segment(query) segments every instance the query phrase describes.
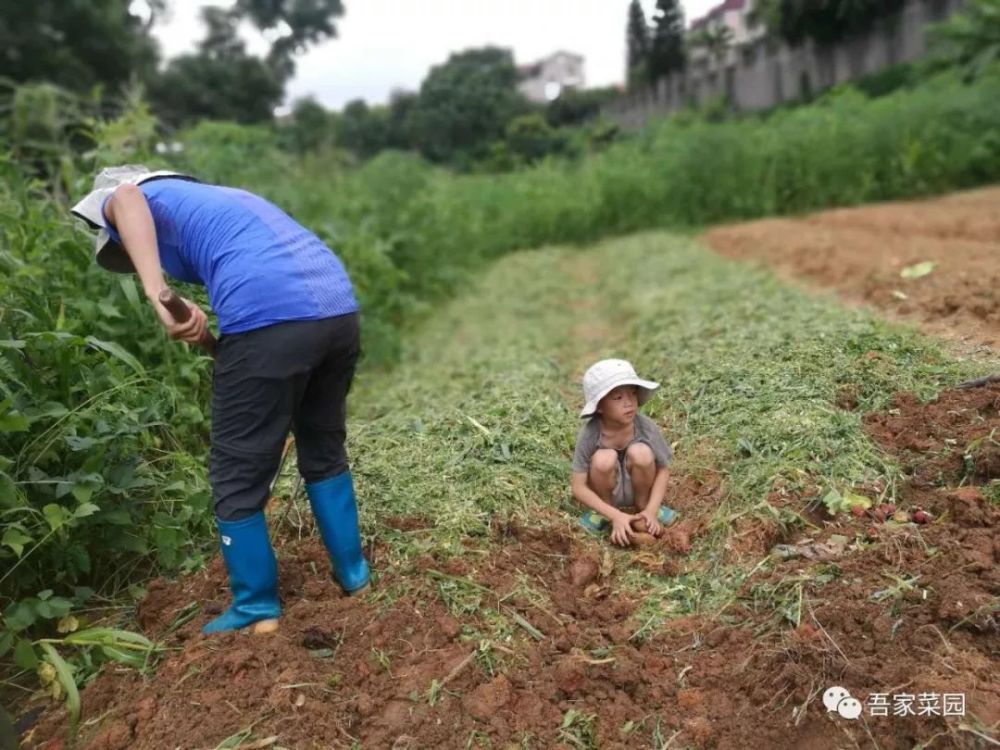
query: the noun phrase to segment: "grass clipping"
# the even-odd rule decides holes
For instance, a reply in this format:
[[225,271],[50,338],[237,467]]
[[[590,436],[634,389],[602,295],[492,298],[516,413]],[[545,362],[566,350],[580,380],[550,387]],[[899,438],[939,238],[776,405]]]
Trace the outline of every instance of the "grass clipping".
[[[647,606],[653,615],[712,610],[727,602],[749,573],[748,566],[725,566],[723,553],[737,518],[756,515],[772,520],[777,512],[766,500],[775,487],[797,490],[811,486],[844,491],[880,482],[892,496],[899,470],[862,433],[861,412],[885,407],[896,390],[913,390],[923,398],[978,371],[973,365],[954,362],[925,337],[824,299],[809,297],[760,272],[719,259],[688,239],[665,233],[650,233],[608,242],[586,251],[558,247],[521,253],[500,261],[460,298],[445,306],[413,336],[402,365],[391,372],[365,375],[352,396],[349,440],[365,529],[396,536],[398,554],[464,554],[470,537],[486,535],[492,517],[516,515],[528,523],[558,511],[572,525],[580,510],[569,494],[570,457],[579,427],[580,377],[590,363],[604,357],[627,357],[643,376],[661,382],[659,393],[643,410],[662,426],[678,457],[671,471],[680,476],[716,475],[725,487],[719,506],[701,509],[707,530],[695,542],[689,574],[663,580],[634,569],[624,582],[647,588]],[[391,515],[426,519],[420,535],[388,531],[381,520]],[[850,412],[836,406],[838,390],[847,384],[857,396],[858,408]],[[794,512],[781,522],[801,523]]]

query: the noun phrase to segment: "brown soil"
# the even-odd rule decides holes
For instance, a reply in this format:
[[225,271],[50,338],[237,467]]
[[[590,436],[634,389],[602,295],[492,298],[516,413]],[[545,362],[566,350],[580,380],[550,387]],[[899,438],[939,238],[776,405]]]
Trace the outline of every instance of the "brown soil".
[[897,394],[890,412],[865,416],[865,428],[874,439],[888,451],[899,457],[905,471],[912,476],[914,485],[919,489],[932,485],[955,485],[971,482],[977,484],[1000,478],[1000,385],[993,384],[983,387],[942,392],[934,402],[921,405],[914,395],[907,393]]
[[[721,496],[720,486],[680,477],[671,487],[668,503],[684,512],[686,524],[674,526],[687,543],[619,552],[583,534],[563,532],[564,521],[541,528],[497,521],[491,538],[469,543],[466,555],[394,563],[383,544],[376,548],[377,594],[363,600],[344,598],[325,576],[325,552],[314,540],[285,544],[280,550],[284,615],[277,635],[203,637],[198,631],[208,612],[168,635],[169,625],[189,601],[209,602],[209,613],[226,603],[225,574],[218,562],[202,575],[151,585],[138,617],[146,632],[171,646],[153,675],[107,668],[83,693],[84,726],[77,747],[87,750],[214,748],[224,739],[252,727],[252,739],[295,750],[344,747],[387,748],[542,747],[642,748],[674,738],[675,746],[707,748],[830,748],[871,746],[869,732],[882,750],[984,746],[960,722],[988,735],[1000,721],[1000,680],[996,599],[1000,591],[999,510],[974,486],[952,488],[956,474],[934,472],[910,483],[904,492],[936,516],[929,526],[876,524],[870,519],[840,518],[815,532],[818,540],[837,532],[853,538],[844,558],[825,563],[788,560],[752,576],[722,612],[676,618],[652,629],[638,599],[620,589],[620,577],[631,565],[667,577],[712,564],[678,554],[693,543]],[[987,432],[999,421],[995,409],[979,425],[988,390],[948,394],[927,407],[901,395],[899,413],[868,417],[871,433],[923,477],[926,459],[938,463],[965,423],[953,421],[956,411]],[[966,718],[868,717],[853,723],[825,711],[821,693],[830,686],[843,685],[863,703],[870,693],[965,693]],[[61,708],[50,706],[24,747],[61,749],[67,723]],[[744,552],[761,551],[774,540],[738,523],[733,536],[755,539]],[[905,425],[921,424],[929,444],[913,447]],[[422,528],[418,520],[394,519],[395,528]],[[499,614],[508,629],[495,630]]]
[[[410,569],[382,569],[379,588],[404,593],[397,598],[357,600],[342,597],[332,583],[310,572],[312,563],[324,570],[323,550],[314,540],[284,547],[281,556],[283,615],[280,632],[272,636],[229,635],[205,639],[198,630],[205,616],[189,623],[165,640],[173,649],[150,680],[128,671],[107,670],[83,692],[85,717],[103,717],[96,727],[84,729],[79,747],[97,750],[210,747],[252,725],[255,738],[279,737],[281,746],[292,748],[350,747],[356,738],[366,747],[464,747],[474,732],[500,743],[531,735],[548,748],[558,742],[564,714],[572,708],[601,717],[591,728],[600,741],[620,745],[618,730],[630,719],[640,719],[661,702],[658,686],[669,663],[661,653],[651,665],[642,666],[653,653],[629,644],[637,602],[614,591],[614,564],[628,564],[628,552],[615,552],[611,570],[600,568],[582,542],[554,528],[532,529],[510,523],[497,527],[486,556],[470,546],[470,556],[447,559],[421,558]],[[178,583],[154,582],[139,612],[140,622],[151,637],[162,637],[179,611],[190,601],[210,601],[214,612],[225,602],[225,573],[217,563],[205,575]],[[38,723],[28,747],[59,747],[66,722],[57,707]],[[481,638],[495,612],[528,624],[508,639],[483,650]],[[440,591],[443,586],[456,587],[474,603],[448,606]],[[611,649],[612,659],[593,656]]]
[[[829,211],[799,219],[772,219],[712,229],[704,236],[708,244],[719,253],[738,260],[761,260],[786,277],[803,279],[824,287],[831,287],[850,300],[866,303],[922,325],[930,331],[974,343],[995,346],[1000,342],[1000,187],[956,194],[933,200]],[[926,261],[938,263],[931,274],[909,281],[900,277],[901,269]]]

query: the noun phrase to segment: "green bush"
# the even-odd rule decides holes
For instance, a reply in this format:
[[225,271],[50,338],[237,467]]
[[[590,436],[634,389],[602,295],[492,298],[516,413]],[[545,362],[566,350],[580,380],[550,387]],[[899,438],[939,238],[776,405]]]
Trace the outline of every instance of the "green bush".
[[930,66],[955,65],[962,67],[967,78],[975,78],[996,65],[1000,58],[1000,0],[968,0],[965,11],[932,28],[933,56]]
[[[231,125],[205,124],[185,135],[185,166],[210,178],[243,185],[263,193],[323,236],[346,260],[364,306],[369,364],[391,363],[400,349],[399,331],[433,301],[461,284],[468,271],[509,251],[549,243],[584,243],[612,233],[659,226],[695,226],[718,221],[806,211],[831,206],[919,196],[988,182],[1000,176],[1000,104],[994,95],[1000,75],[995,70],[968,86],[951,73],[873,100],[850,88],[833,91],[816,104],[760,117],[715,123],[695,114],[656,123],[637,136],[617,141],[583,159],[541,161],[533,167],[510,173],[457,175],[432,166],[415,155],[387,151],[359,170],[348,171],[336,154],[318,153],[298,161],[276,151],[264,133]],[[510,146],[495,159],[514,159]]]
[[114,594],[128,581],[124,572],[140,558],[171,569],[198,555],[194,540],[207,529],[209,504],[202,466],[208,432],[207,395],[209,372],[206,363],[166,339],[131,279],[101,272],[92,261],[91,242],[55,201],[45,199],[39,184],[25,180],[7,159],[0,157],[0,264],[4,281],[0,294],[0,573],[0,596],[4,604],[53,588],[66,593],[78,585],[96,584],[103,594]]
[[879,72],[867,75],[856,81],[852,85],[866,95],[873,98],[884,96],[906,87],[910,87],[919,82],[921,73],[918,65],[911,63],[901,63],[887,68]]

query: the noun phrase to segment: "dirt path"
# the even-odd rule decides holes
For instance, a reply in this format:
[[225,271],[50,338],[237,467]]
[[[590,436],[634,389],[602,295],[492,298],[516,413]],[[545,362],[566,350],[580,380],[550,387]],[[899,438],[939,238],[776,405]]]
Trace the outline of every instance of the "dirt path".
[[[890,314],[919,323],[930,332],[993,347],[1000,345],[1000,188],[990,188],[919,202],[895,203],[825,212],[800,219],[772,219],[712,229],[703,238],[717,252],[738,260],[761,261],[787,277],[834,289],[849,300],[870,304]],[[911,280],[900,277],[903,270],[927,262],[935,264],[931,273]]]

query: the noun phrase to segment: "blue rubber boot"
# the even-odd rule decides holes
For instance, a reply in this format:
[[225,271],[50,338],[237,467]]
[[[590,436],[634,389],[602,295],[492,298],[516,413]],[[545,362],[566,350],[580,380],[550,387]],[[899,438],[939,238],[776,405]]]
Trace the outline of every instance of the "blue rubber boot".
[[259,512],[239,521],[229,522],[215,519],[221,538],[221,551],[228,572],[233,601],[228,610],[204,626],[202,632],[208,634],[233,630],[255,625],[254,632],[269,632],[276,629],[281,610],[278,596],[277,579],[277,564],[270,542],[264,512]]
[[370,576],[368,564],[363,554],[352,476],[349,471],[314,483],[307,483],[306,488],[321,536],[329,554],[335,579],[348,595],[362,593],[369,585]]

